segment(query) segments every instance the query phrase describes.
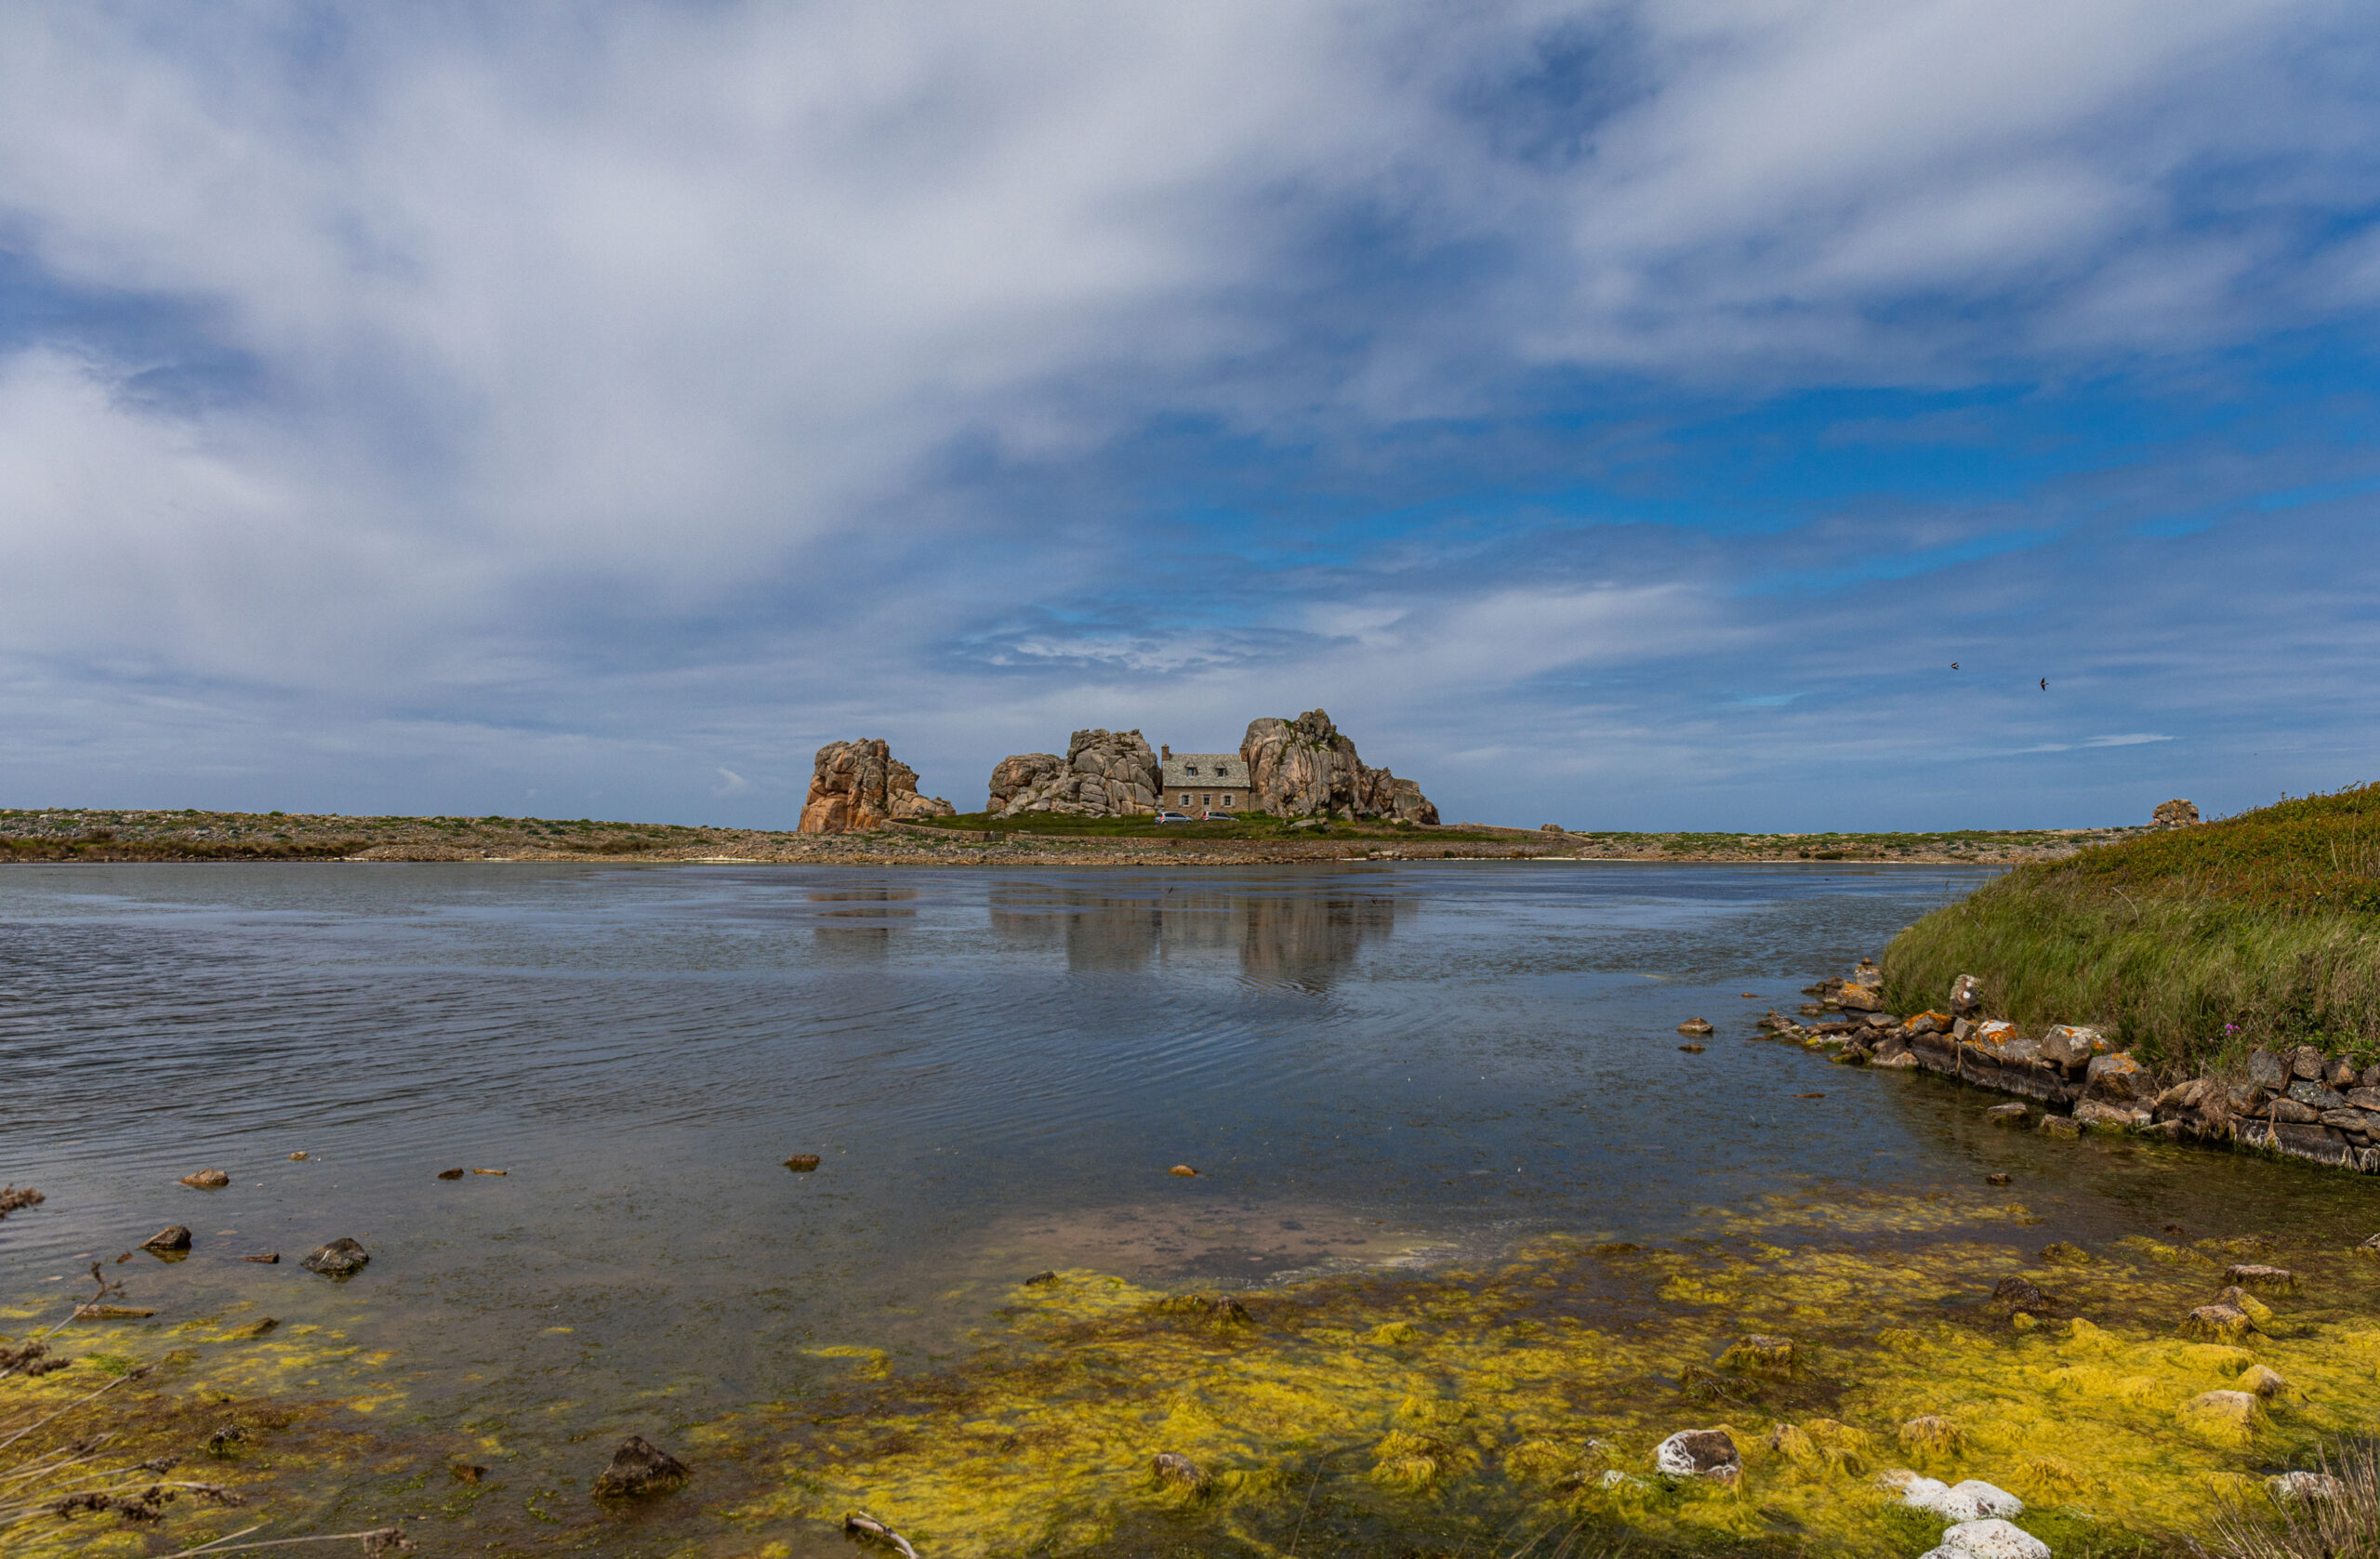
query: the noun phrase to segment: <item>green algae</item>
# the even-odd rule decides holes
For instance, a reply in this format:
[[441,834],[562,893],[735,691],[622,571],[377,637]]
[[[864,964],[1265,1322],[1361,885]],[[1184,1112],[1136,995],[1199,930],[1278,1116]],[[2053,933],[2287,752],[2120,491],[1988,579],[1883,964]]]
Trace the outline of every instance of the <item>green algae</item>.
[[[1604,1533],[1659,1549],[1810,1548],[1898,1556],[1931,1543],[1941,1524],[1894,1505],[1873,1480],[1889,1464],[2001,1485],[2031,1503],[2024,1523],[2064,1552],[2202,1532],[2265,1470],[2309,1455],[2325,1439],[2365,1428],[2380,1360],[2380,1275],[2343,1249],[2289,1248],[2303,1286],[2236,1345],[2186,1338],[2180,1322],[2215,1287],[2203,1253],[2144,1236],[2043,1254],[2022,1248],[2025,1209],[1937,1196],[1778,1199],[1717,1220],[1715,1238],[1662,1249],[1542,1239],[1491,1272],[1336,1278],[1223,1298],[1164,1293],[1081,1269],[1016,1290],[974,1355],[954,1367],[865,1381],[705,1426],[697,1447],[740,1462],[759,1490],[732,1513],[749,1532],[774,1538],[864,1506],[937,1557],[1146,1547],[1191,1552],[1431,1549],[1452,1522]],[[1726,1427],[1746,1460],[1735,1490],[1654,1476],[1652,1448],[1674,1430]],[[2044,1302],[2017,1316],[1990,1301],[1997,1280],[2015,1274],[2038,1285]],[[1208,1474],[1194,1490],[1152,1473],[1157,1452],[1185,1455]],[[2260,1395],[2241,1382],[2262,1370],[2282,1384]]]

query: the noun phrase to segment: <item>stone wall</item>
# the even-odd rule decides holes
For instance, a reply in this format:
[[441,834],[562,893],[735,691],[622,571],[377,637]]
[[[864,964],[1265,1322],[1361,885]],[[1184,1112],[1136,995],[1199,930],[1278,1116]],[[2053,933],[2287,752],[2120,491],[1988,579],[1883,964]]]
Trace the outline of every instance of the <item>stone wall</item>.
[[[2359,1069],[2351,1060],[2304,1045],[2281,1054],[2260,1049],[2250,1055],[2246,1079],[2202,1077],[2162,1080],[2092,1026],[2057,1024],[2032,1034],[2009,1022],[1984,1016],[1982,985],[1964,975],[1950,988],[1948,1011],[1930,1011],[1907,1017],[1882,1012],[1876,965],[1864,962],[1850,977],[1810,986],[1805,1024],[1772,1011],[1759,1023],[1779,1037],[1839,1050],[1842,1062],[1886,1067],[1920,1068],[2039,1104],[2039,1129],[2064,1134],[2094,1128],[2246,1145],[2366,1173],[2380,1173],[2380,1064]],[[2009,1106],[2008,1120],[2035,1118],[2024,1106]]]
[[866,831],[883,826],[889,821],[956,814],[950,801],[918,794],[918,776],[909,766],[891,757],[888,743],[881,739],[831,742],[816,751],[813,776],[797,831],[807,834],[832,834]]
[[1089,817],[1145,814],[1157,812],[1160,776],[1157,757],[1137,729],[1120,733],[1093,729],[1074,732],[1066,754],[1031,753],[1009,756],[996,765],[989,779],[989,811],[1004,818],[1036,812]]

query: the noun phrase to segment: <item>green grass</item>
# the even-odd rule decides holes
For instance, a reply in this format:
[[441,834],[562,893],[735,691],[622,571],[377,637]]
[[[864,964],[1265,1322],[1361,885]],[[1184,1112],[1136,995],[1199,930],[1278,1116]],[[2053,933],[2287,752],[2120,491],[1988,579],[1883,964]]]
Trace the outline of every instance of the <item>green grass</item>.
[[2253,1047],[2311,1043],[2369,1062],[2380,1054],[2380,786],[2288,800],[2200,827],[2155,833],[2011,871],[1963,902],[1932,914],[1895,940],[1884,958],[1888,1009],[1904,1011],[1942,1005],[1954,976],[1972,972],[1984,982],[1987,1011],[2030,1026],[2056,1022],[2097,1024],[2158,1068],[2199,1072],[2233,1069]]

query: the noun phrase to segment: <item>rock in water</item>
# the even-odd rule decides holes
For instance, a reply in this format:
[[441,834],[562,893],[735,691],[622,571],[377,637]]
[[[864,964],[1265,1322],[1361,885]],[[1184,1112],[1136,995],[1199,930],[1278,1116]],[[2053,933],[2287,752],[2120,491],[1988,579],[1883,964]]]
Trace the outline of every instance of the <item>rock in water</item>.
[[598,1478],[593,1492],[601,1497],[635,1497],[665,1492],[681,1486],[690,1474],[686,1466],[639,1435],[630,1435],[618,1447],[609,1466]]
[[1086,728],[1072,733],[1066,754],[1033,753],[1008,756],[994,767],[988,785],[988,810],[1004,819],[1034,813],[1089,817],[1144,815],[1159,811],[1162,778],[1159,758],[1137,729],[1122,732]]
[[2193,802],[2176,798],[2159,804],[2152,812],[2152,826],[2164,829],[2195,826],[2201,822],[2201,816]]
[[798,826],[802,834],[836,834],[876,829],[889,821],[956,814],[949,801],[919,795],[916,771],[891,757],[888,744],[880,738],[833,742],[818,749],[813,761],[813,775]]
[[784,1161],[784,1167],[797,1172],[809,1172],[817,1169],[821,1162],[821,1156],[814,1154],[795,1154]]
[[1207,1482],[1207,1475],[1190,1458],[1178,1452],[1161,1451],[1152,1459],[1152,1473],[1157,1482],[1193,1488],[1202,1487]]
[[192,1233],[186,1226],[169,1225],[141,1242],[141,1249],[156,1251],[187,1251],[192,1249]]
[[1423,825],[1438,824],[1440,814],[1413,781],[1396,778],[1388,769],[1364,766],[1351,739],[1340,733],[1324,710],[1315,708],[1290,720],[1267,717],[1250,722],[1239,751],[1247,767],[1252,801],[1268,814],[1287,818],[1329,817],[1377,818]]
[[1714,1033],[1714,1027],[1709,1021],[1699,1018],[1691,1018],[1677,1024],[1676,1033],[1692,1037],[1706,1037]]
[[1185,1164],[1178,1164],[1171,1167],[1169,1172],[1173,1176],[1185,1177],[1196,1177],[1199,1172],[1194,1168]]
[[454,1181],[465,1178],[469,1171],[463,1168],[454,1168],[439,1171],[436,1178],[446,1181]]
[[299,1263],[306,1269],[321,1275],[341,1278],[350,1276],[368,1263],[369,1256],[360,1243],[350,1237],[342,1237],[317,1248]]
[[1672,1434],[1658,1446],[1654,1454],[1655,1470],[1673,1478],[1703,1477],[1731,1486],[1741,1477],[1741,1457],[1731,1437],[1723,1429],[1687,1430]]
[[2229,1266],[2225,1275],[2227,1282],[2247,1287],[2277,1291],[2294,1290],[2298,1285],[2295,1274],[2288,1269],[2259,1263],[2245,1263]]
[[210,1168],[202,1169],[180,1178],[179,1183],[196,1188],[214,1189],[225,1187],[230,1183],[230,1176],[223,1170]]

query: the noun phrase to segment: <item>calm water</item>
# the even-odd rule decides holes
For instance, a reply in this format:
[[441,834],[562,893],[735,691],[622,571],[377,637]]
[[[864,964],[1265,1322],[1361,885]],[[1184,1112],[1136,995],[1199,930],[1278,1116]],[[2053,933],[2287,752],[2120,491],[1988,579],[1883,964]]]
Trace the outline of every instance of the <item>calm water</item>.
[[[0,1177],[45,1188],[47,1205],[0,1221],[0,1300],[62,1304],[86,1266],[174,1222],[197,1232],[191,1260],[110,1266],[161,1319],[270,1315],[376,1349],[387,1428],[481,1433],[555,1487],[585,1487],[592,1441],[685,1425],[757,1400],[799,1394],[849,1367],[811,1349],[887,1347],[902,1369],[948,1357],[1022,1275],[1081,1265],[1181,1287],[1269,1283],[1334,1267],[1443,1262],[1550,1227],[1658,1240],[1690,1232],[1700,1210],[1797,1185],[1953,1182],[2012,1168],[2055,1235],[2268,1213],[2289,1187],[2368,1209],[2371,1187],[2245,1159],[2167,1150],[2061,1148],[1981,1127],[1983,1100],[1929,1078],[1834,1068],[1803,1050],[1746,1042],[1751,1019],[1982,879],[1961,871],[1405,864],[1332,871],[990,873],[449,865],[14,867],[0,882]],[[297,1257],[338,1235],[361,1239],[373,1262],[344,1286],[299,1271]],[[1720,1025],[1705,1054],[1682,1053],[1673,1025],[1699,1014]],[[234,1176],[215,1194],[173,1183],[206,1165]],[[814,1175],[779,1167],[795,1151],[824,1156]],[[438,1182],[449,1166],[508,1171]]]

